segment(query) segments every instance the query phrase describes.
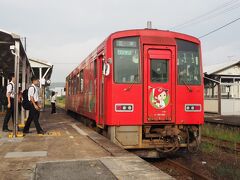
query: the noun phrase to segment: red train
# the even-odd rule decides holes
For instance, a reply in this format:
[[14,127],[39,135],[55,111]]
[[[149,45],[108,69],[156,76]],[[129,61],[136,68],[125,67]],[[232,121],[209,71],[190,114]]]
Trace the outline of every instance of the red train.
[[97,127],[104,130],[112,141],[126,149],[132,149],[141,156],[157,156],[161,153],[175,151],[181,148],[187,148],[194,151],[198,146],[200,139],[200,128],[204,121],[203,102],[203,86],[201,52],[200,42],[197,38],[187,35],[174,32],[151,29],[144,29],[140,30],[129,30],[117,32],[112,34],[108,37],[77,67],[66,77],[66,110],[74,112],[94,122]]

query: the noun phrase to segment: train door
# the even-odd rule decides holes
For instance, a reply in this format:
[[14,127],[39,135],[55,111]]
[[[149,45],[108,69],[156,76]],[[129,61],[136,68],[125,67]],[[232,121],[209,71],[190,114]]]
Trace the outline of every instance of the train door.
[[97,122],[97,126],[101,128],[104,128],[104,75],[102,74],[103,66],[103,57],[101,54],[98,58],[98,66],[97,71],[98,75],[97,92],[98,101],[97,106],[97,117],[98,115]]
[[174,120],[173,112],[174,110],[173,101],[174,103],[174,86],[173,82],[174,78],[174,68],[173,64],[174,60],[174,47],[149,46],[144,46],[144,58],[145,56],[144,65],[144,73],[145,71],[144,78],[145,98],[144,105],[145,113],[144,123],[172,123]]

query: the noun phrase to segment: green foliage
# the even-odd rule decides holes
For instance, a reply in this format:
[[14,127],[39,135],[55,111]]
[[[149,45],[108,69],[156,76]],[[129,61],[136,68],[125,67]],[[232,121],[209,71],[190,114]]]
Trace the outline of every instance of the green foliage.
[[233,142],[240,142],[240,133],[239,129],[233,129],[235,128],[230,129],[225,127],[218,126],[206,124],[202,126],[202,135],[205,136],[212,137],[217,139],[230,141]]
[[65,108],[65,96],[60,96],[62,97],[57,97],[57,99],[56,106],[57,106],[61,108]]
[[207,143],[201,143],[201,146],[200,147],[202,152],[208,153],[212,153],[216,151],[216,149],[215,145]]
[[[57,97],[56,102],[56,106],[61,108],[65,108],[65,96],[60,96],[62,97]],[[50,100],[47,100],[46,98],[45,103],[46,106],[51,106],[51,104]]]
[[240,169],[236,167],[233,166],[235,165],[225,164],[219,164],[215,169],[216,174],[218,174],[218,176],[223,178],[223,179],[227,178],[228,179],[233,179],[235,180],[240,179]]

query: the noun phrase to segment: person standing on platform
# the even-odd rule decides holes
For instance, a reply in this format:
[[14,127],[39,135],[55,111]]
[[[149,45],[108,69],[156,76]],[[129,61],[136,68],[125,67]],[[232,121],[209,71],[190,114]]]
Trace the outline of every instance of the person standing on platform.
[[52,92],[51,101],[51,105],[52,109],[51,114],[57,113],[56,112],[56,94],[53,90]]
[[10,75],[9,79],[10,83],[7,86],[6,94],[7,100],[7,111],[5,116],[2,130],[5,132],[9,132],[13,131],[8,128],[8,123],[12,115],[12,121],[14,118],[14,98],[15,90],[14,85],[15,87],[15,80],[16,82],[15,77],[13,73],[12,75]]
[[30,102],[30,109],[29,116],[26,123],[24,128],[23,133],[29,133],[29,129],[32,121],[34,121],[35,126],[38,134],[43,134],[45,133],[41,127],[39,123],[39,119],[41,106],[38,101],[39,101],[39,94],[37,86],[39,85],[39,79],[35,77],[33,77],[31,78],[32,84],[28,89],[28,99]]

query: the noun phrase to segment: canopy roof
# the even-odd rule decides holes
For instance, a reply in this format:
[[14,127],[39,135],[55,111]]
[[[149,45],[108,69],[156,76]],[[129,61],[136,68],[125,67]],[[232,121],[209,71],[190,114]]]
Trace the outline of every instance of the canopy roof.
[[[8,78],[9,74],[14,73],[14,57],[15,57],[11,52],[10,47],[11,45],[15,45],[15,41],[19,41],[20,43],[20,61],[24,58],[28,59],[25,51],[21,42],[20,37],[20,36],[14,33],[11,33],[4,30],[0,29],[0,75],[1,75]],[[30,65],[28,60],[27,59],[27,64]],[[20,62],[20,67],[21,67],[21,63]],[[21,68],[20,69],[21,72]]]
[[45,76],[44,78],[47,80],[51,79],[52,69],[53,69],[53,65],[43,60],[36,59],[32,58],[29,58],[29,61],[33,70],[35,76],[39,77],[39,68],[43,69],[42,70],[42,76],[46,75]]

